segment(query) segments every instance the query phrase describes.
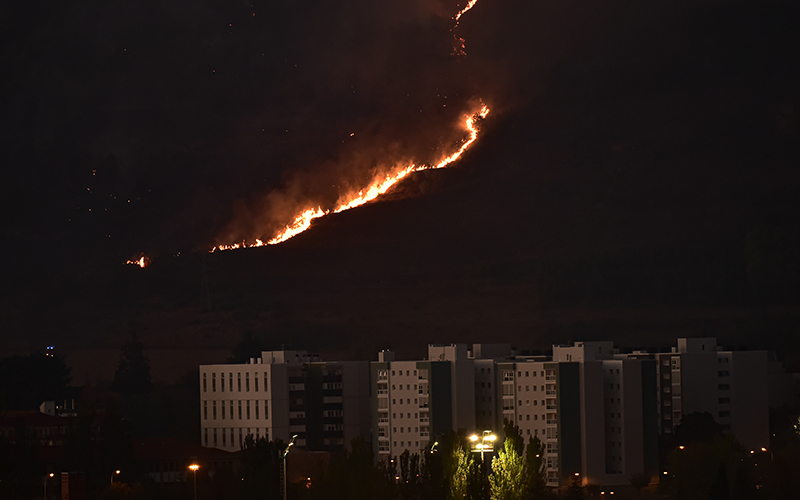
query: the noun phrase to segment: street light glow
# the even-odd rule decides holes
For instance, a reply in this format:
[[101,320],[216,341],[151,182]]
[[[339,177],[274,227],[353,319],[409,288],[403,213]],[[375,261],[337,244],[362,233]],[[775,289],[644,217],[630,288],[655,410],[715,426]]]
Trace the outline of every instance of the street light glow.
[[195,464],[192,464],[187,467],[194,472],[195,472],[199,469],[199,465]]

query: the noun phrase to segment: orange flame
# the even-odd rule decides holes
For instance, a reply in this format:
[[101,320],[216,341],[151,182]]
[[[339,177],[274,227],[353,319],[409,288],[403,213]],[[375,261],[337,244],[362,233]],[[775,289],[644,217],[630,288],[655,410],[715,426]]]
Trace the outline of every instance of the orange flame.
[[149,259],[146,258],[146,256],[142,255],[139,259],[126,261],[126,265],[137,265],[141,268],[145,268],[149,263]]
[[[268,244],[274,245],[285,241],[308,229],[314,219],[325,216],[330,213],[339,213],[365,204],[386,193],[389,189],[411,173],[426,170],[444,168],[459,159],[464,152],[477,140],[479,132],[478,122],[489,114],[490,110],[482,101],[478,111],[465,116],[464,126],[469,133],[468,138],[452,153],[446,156],[434,165],[422,165],[410,164],[406,166],[397,166],[388,173],[377,174],[369,186],[355,193],[349,193],[338,200],[338,206],[331,210],[326,210],[319,206],[315,209],[311,207],[305,209],[289,224],[274,237],[265,243],[257,238],[254,243],[248,243],[244,241],[230,245],[221,245],[214,247],[210,251],[258,247]],[[477,4],[478,0],[469,0],[466,6],[453,17],[457,27],[459,19]],[[459,39],[460,45],[456,53],[464,55],[463,39]]]
[[386,193],[389,189],[411,173],[427,170],[444,168],[459,159],[466,150],[477,140],[479,133],[479,121],[487,116],[490,110],[486,104],[482,103],[478,111],[465,116],[464,125],[469,134],[467,138],[456,151],[446,156],[434,165],[422,165],[410,164],[406,166],[395,167],[391,172],[378,174],[367,187],[356,192],[347,194],[341,197],[336,208],[326,210],[321,207],[304,209],[296,218],[274,237],[266,242],[257,238],[253,244],[245,242],[216,246],[210,251],[250,248],[281,243],[308,229],[314,219],[333,213],[339,213],[365,204]]
[[465,13],[471,9],[477,4],[478,0],[470,0],[467,5],[466,7],[465,7],[455,15],[453,19],[456,21],[460,21],[459,20]]

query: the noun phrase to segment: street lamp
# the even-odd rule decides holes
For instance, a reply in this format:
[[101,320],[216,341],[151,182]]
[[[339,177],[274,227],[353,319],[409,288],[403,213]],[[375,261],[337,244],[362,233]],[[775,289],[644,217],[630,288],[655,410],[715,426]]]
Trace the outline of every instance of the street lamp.
[[194,494],[194,500],[197,500],[197,496],[196,477],[196,473],[199,468],[199,464],[192,464],[187,467],[193,472]]
[[54,477],[54,473],[49,473],[44,479],[44,500],[47,500],[47,488],[48,480]]
[[288,489],[287,488],[287,456],[289,452],[291,447],[295,444],[295,441],[298,435],[294,434],[291,439],[284,451],[283,456],[283,500],[287,500]]
[[110,483],[112,484],[114,483],[114,479],[115,475],[119,475],[121,471],[119,470],[114,470],[116,471],[112,472],[110,479]]
[[473,445],[472,451],[480,451],[482,465],[484,461],[484,454],[485,450],[494,451],[494,443],[498,437],[489,430],[484,430],[482,436],[473,433],[469,438]]

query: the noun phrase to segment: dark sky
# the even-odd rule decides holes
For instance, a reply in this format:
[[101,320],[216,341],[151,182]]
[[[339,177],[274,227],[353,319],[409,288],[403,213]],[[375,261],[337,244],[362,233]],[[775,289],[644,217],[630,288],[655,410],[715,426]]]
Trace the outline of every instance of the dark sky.
[[[453,27],[458,4],[440,0],[109,2],[84,0],[68,2],[0,2],[2,145],[3,268],[0,337],[8,352],[31,350],[52,342],[72,353],[92,347],[114,350],[133,332],[153,349],[229,349],[244,331],[253,330],[273,348],[281,344],[347,356],[371,356],[374,349],[390,346],[413,355],[428,342],[508,341],[527,349],[584,338],[610,338],[629,346],[663,345],[678,335],[715,335],[727,342],[788,350],[800,321],[798,164],[799,14],[796,2],[482,0]],[[479,97],[493,109],[474,148],[452,169],[415,175],[378,204],[321,220],[303,235],[277,247],[207,256],[212,245],[272,235],[298,202],[331,203],[344,186],[360,185],[375,168],[405,161],[432,162],[461,137],[457,124]],[[154,265],[143,270],[121,265],[143,251]],[[453,53],[460,37],[466,54]]]

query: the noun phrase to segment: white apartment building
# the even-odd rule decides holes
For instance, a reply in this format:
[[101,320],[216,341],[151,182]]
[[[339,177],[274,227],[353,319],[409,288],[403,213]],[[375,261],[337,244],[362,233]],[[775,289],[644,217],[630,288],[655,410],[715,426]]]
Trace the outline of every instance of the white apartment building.
[[416,361],[396,361],[392,351],[382,351],[378,356],[378,362],[372,362],[373,418],[376,423],[373,429],[373,446],[378,458],[402,454],[406,449],[415,454],[425,448],[432,437],[441,435],[450,430],[464,429],[473,430],[475,425],[476,404],[473,359],[470,358],[465,343],[445,346],[428,345],[428,360]]
[[679,338],[671,353],[660,353],[655,356],[658,361],[658,389],[661,433],[671,434],[680,422],[683,415],[695,412],[709,412],[725,431],[730,431],[748,450],[758,450],[762,447],[769,447],[769,408],[768,355],[766,351],[725,351],[720,349],[715,338]]
[[534,359],[517,358],[512,360],[496,361],[498,418],[494,429],[502,429],[504,421],[508,421],[517,425],[526,441],[532,436],[536,436],[545,446],[547,486],[558,487],[580,470],[579,449],[576,445],[580,438],[578,425],[579,421],[577,363],[556,363]]
[[262,351],[262,356],[244,364],[200,365],[201,423],[201,442],[203,446],[232,451],[240,449],[246,437],[278,439],[288,442],[294,434],[298,435],[296,444],[312,450],[340,450],[358,435],[369,435],[369,362],[322,362],[315,356],[309,356],[306,351],[284,351]]

